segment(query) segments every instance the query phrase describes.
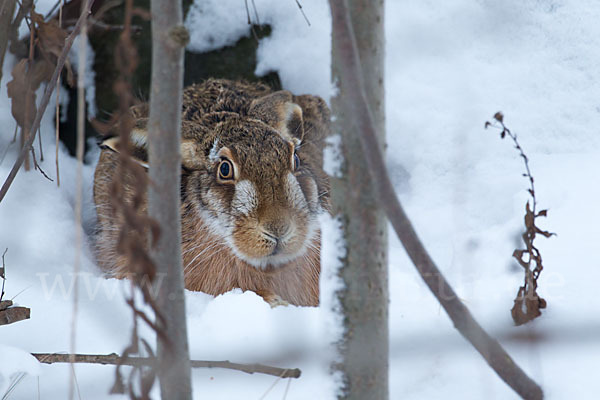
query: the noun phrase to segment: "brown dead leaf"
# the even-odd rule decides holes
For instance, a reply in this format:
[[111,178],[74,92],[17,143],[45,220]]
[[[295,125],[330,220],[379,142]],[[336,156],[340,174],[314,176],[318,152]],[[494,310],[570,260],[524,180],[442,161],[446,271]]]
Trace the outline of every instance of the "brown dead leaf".
[[34,92],[39,88],[42,82],[46,82],[50,80],[56,66],[45,59],[39,59],[34,62],[32,67],[28,73],[28,77],[29,83],[31,87]]
[[[56,65],[57,61],[61,54],[64,46],[65,41],[68,35],[66,31],[58,26],[58,22],[54,19],[46,22],[41,14],[35,13],[32,9],[31,14],[31,19],[37,26],[37,38],[38,36],[37,46],[43,58],[51,64]],[[67,73],[67,80],[71,87],[74,83],[73,74],[68,57],[65,62],[65,66]]]
[[548,231],[544,231],[536,227],[535,229],[536,233],[538,233],[548,238],[552,236],[556,234]]
[[517,326],[524,324],[542,315],[540,309],[545,308],[546,304],[545,300],[540,298],[535,291],[526,294],[526,290],[525,287],[520,287],[517,296],[514,301],[514,305],[511,311],[511,313],[513,320]]
[[12,71],[12,75],[13,79],[7,83],[7,93],[9,98],[11,98],[11,112],[18,125],[28,131],[36,114],[35,93],[31,87],[27,69],[28,63],[28,59],[24,59],[15,65]]

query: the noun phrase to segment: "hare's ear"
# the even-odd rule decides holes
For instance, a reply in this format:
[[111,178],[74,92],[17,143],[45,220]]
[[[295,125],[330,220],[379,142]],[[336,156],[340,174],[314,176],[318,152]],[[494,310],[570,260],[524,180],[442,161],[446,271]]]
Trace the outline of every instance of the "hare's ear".
[[[133,160],[137,162],[145,168],[148,168],[147,136],[147,132],[145,129],[135,128],[130,132],[130,139],[131,145],[130,149]],[[122,151],[123,147],[119,137],[113,137],[103,141],[100,145],[101,148],[119,153]]]
[[[137,124],[130,134],[131,150],[132,158],[142,166],[148,169],[148,150],[147,131],[145,125]],[[198,169],[202,164],[200,157],[200,153],[196,141],[182,138],[181,145],[182,167],[189,169]],[[113,137],[102,142],[100,146],[103,149],[107,149],[119,153],[122,149],[119,137]]]
[[290,92],[286,91],[278,91],[254,100],[251,104],[248,113],[248,115],[264,122],[275,129],[287,140],[300,143],[304,136],[304,129],[302,111],[301,107],[292,101],[292,96]]
[[181,147],[182,166],[189,170],[194,170],[201,169],[203,165],[205,165],[204,159],[205,159],[200,148],[197,141],[193,140],[187,139],[182,138]]

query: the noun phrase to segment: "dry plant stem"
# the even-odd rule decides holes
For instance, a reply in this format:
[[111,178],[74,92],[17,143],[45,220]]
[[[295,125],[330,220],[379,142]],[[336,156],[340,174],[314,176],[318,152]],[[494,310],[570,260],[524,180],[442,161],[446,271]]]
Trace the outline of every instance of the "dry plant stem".
[[[82,231],[82,206],[83,188],[82,175],[84,150],[85,124],[85,105],[84,88],[87,33],[87,22],[84,20],[81,27],[81,33],[79,39],[78,64],[77,97],[77,135],[76,152],[77,160],[76,181],[75,226],[76,232],[75,255],[73,267],[73,302],[71,328],[70,347],[71,354],[75,354],[76,348],[76,338],[77,318],[79,302],[79,294],[78,281],[81,259],[81,254],[83,242]],[[69,393],[69,399],[74,399],[76,382],[75,372],[74,368],[71,368]],[[84,0],[81,5],[82,9],[86,11],[88,0]]]
[[0,277],[2,280],[2,287],[0,293],[0,302],[1,302],[5,293],[4,289],[5,289],[6,272],[5,261],[5,256],[8,250],[8,248],[6,248],[2,255],[2,267],[0,270]]
[[[49,364],[56,363],[69,363],[72,355],[75,363],[101,364],[104,365],[124,365],[137,367],[152,366],[156,360],[152,358],[138,357],[127,357],[123,358],[114,353],[105,355],[75,354],[37,353],[31,354],[41,362]],[[227,361],[213,361],[191,360],[190,364],[192,368],[219,368],[235,370],[251,374],[257,373],[275,376],[285,378],[299,378],[301,375],[301,370],[296,368],[287,369],[258,364],[244,364],[234,363]]]
[[309,27],[311,26],[311,24],[305,13],[301,4],[299,0],[295,0],[298,7],[306,22]]
[[158,287],[157,305],[165,320],[156,322],[164,330],[170,343],[166,343],[162,338],[158,337],[157,350],[160,364],[158,369],[162,398],[191,399],[191,380],[185,307],[184,286],[181,247],[181,225],[180,202],[181,160],[180,148],[181,132],[181,116],[183,81],[183,63],[184,49],[189,39],[188,33],[183,24],[181,2],[166,0],[151,0],[152,20],[152,71],[149,120],[148,124],[149,166],[148,210],[151,217],[156,219],[160,227],[161,234],[152,253],[158,275],[163,273],[166,278]]
[[[29,118],[31,111],[32,106],[36,106],[31,104],[31,100],[29,96],[27,96],[25,106],[25,114],[24,123],[22,127],[21,142],[21,147],[23,148],[29,136],[34,136],[37,129],[33,130],[28,125]],[[34,39],[35,31],[34,24],[32,21],[29,27],[30,33],[28,63],[28,69],[31,69],[33,67],[34,49]],[[24,162],[24,168],[27,172],[30,169],[29,154],[26,155]],[[31,150],[33,153],[33,146]]]
[[[57,187],[60,187],[59,159],[59,129],[60,117],[59,106],[60,84],[60,74],[57,81],[56,90],[56,99],[55,122],[55,159],[56,173]],[[59,13],[58,24],[59,28],[62,28],[62,20],[63,0],[59,0]]]
[[0,82],[2,78],[3,64],[4,60],[6,51],[8,47],[9,38],[9,34],[11,27],[11,23],[15,8],[15,0],[3,0],[2,4],[0,8]]
[[90,13],[90,10],[95,0],[89,0],[87,8],[81,15],[71,33],[65,41],[63,49],[57,62],[57,65],[50,80],[47,85],[41,100],[31,128],[31,134],[24,145],[8,176],[0,189],[0,202],[2,201],[15,178],[29,151],[35,138],[35,134],[39,128],[42,117],[48,105],[50,98],[56,87],[57,81],[64,64],[75,38],[79,33],[82,25]]
[[525,273],[523,286],[519,287],[511,312],[512,318],[516,325],[521,325],[541,316],[541,310],[547,307],[546,301],[537,294],[537,281],[541,272],[544,268],[541,253],[534,244],[535,239],[539,233],[547,238],[555,234],[537,228],[536,221],[538,217],[547,216],[547,210],[537,211],[537,202],[534,181],[529,165],[529,160],[517,139],[517,135],[512,133],[503,122],[504,117],[501,112],[497,112],[494,116],[495,123],[485,122],[485,128],[492,126],[501,128],[500,136],[502,140],[507,135],[511,138],[524,163],[526,172],[522,175],[527,178],[530,184],[528,191],[532,200],[532,208],[528,200],[526,204],[524,221],[526,229],[522,236],[523,241],[526,245],[526,249],[514,249],[513,256],[524,269]]
[[345,87],[348,110],[355,110],[351,115],[362,133],[361,138],[369,170],[373,177],[377,195],[396,233],[424,281],[448,314],[456,328],[477,350],[500,377],[524,399],[543,399],[542,389],[520,369],[495,339],[491,338],[474,319],[464,304],[460,301],[452,288],[441,273],[425,249],[403,209],[396,195],[385,165],[384,158],[377,143],[373,120],[365,94],[360,62],[358,56],[356,43],[346,0],[329,0],[332,12],[334,42],[338,45],[337,51],[344,61],[340,65],[340,85]]

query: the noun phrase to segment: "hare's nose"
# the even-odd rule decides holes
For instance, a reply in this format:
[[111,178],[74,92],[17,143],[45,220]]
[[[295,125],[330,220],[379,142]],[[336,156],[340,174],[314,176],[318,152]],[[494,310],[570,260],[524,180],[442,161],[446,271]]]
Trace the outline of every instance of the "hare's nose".
[[271,240],[277,244],[288,237],[291,231],[291,223],[287,221],[274,221],[263,224],[263,234],[270,240]]

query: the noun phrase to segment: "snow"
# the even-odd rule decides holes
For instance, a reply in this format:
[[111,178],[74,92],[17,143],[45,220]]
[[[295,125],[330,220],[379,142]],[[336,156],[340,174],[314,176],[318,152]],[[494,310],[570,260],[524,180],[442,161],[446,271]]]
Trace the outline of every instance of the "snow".
[[0,359],[3,361],[0,364],[0,393],[5,394],[11,386],[15,386],[15,382],[21,379],[27,374],[30,376],[38,376],[40,369],[39,362],[31,354],[16,348],[7,346],[0,344]]
[[[87,109],[87,117],[90,119],[96,117],[97,110],[95,100],[95,71],[93,70],[94,58],[94,52],[89,40],[86,40],[85,48],[85,70],[86,72],[84,77],[85,97]],[[81,48],[80,40],[81,40],[80,36],[77,36],[74,41],[69,56],[69,60],[75,72],[79,70],[79,52]]]
[[[260,76],[274,70],[278,71],[283,87],[295,93],[309,93],[319,95],[328,101],[334,89],[331,81],[329,67],[331,60],[331,30],[329,6],[326,1],[318,1],[302,2],[303,9],[311,25],[304,18],[295,1],[265,0],[256,0],[249,3],[251,19],[256,24],[256,19],[252,3],[256,5],[260,23],[270,25],[272,29],[271,36],[260,40],[257,52],[257,65],[255,73]],[[187,49],[200,52],[211,50],[227,45],[232,45],[242,37],[251,35],[246,10],[241,2],[214,0],[194,2],[186,18],[185,24],[189,31],[191,39]]]
[[[544,388],[548,399],[595,398],[600,391],[597,368],[600,352],[597,287],[600,276],[600,257],[595,249],[600,232],[598,169],[600,112],[600,72],[597,67],[600,56],[600,7],[595,0],[507,0],[457,0],[450,2],[391,0],[386,3],[386,94],[388,141],[387,162],[402,201],[419,235],[462,299],[482,325],[501,342],[519,365]],[[215,298],[201,293],[186,292],[190,351],[193,358],[253,362],[303,369],[302,377],[288,385],[275,377],[222,370],[202,369],[193,371],[194,398],[260,398],[275,383],[267,398],[299,399],[335,399],[342,377],[330,374],[329,363],[338,358],[332,343],[341,335],[341,320],[333,293],[341,287],[335,273],[340,253],[339,222],[323,215],[321,308],[281,307],[272,309],[256,295],[235,290]],[[8,247],[6,296],[31,309],[31,319],[0,328],[0,392],[16,371],[27,373],[9,398],[28,399],[37,396],[37,374],[42,398],[64,398],[68,390],[68,365],[37,365],[23,354],[30,352],[66,352],[69,348],[75,231],[75,162],[60,145],[61,188],[38,173],[21,171],[0,207],[0,248]],[[393,232],[390,236],[390,398],[421,399],[510,399],[517,398],[458,333],[416,273]],[[326,0],[302,1],[310,27],[292,0],[255,0],[260,20],[273,26],[272,36],[259,43],[257,74],[278,69],[284,87],[297,93],[316,93],[329,100],[334,90],[330,81],[330,18]],[[499,109],[529,156],[540,208],[549,208],[548,218],[539,224],[559,235],[536,241],[543,255],[545,268],[539,281],[539,294],[549,302],[541,317],[526,327],[513,327],[509,311],[523,276],[510,255],[520,244],[527,187],[522,162],[511,143],[483,125]],[[130,292],[126,282],[100,277],[88,239],[83,248],[76,350],[82,353],[120,353],[129,342],[131,314],[123,299]],[[240,1],[196,1],[185,23],[192,35],[190,49],[205,50],[233,43],[249,31],[245,9]],[[5,88],[15,59],[6,58],[0,86],[0,124],[8,132],[0,137],[0,154],[9,149],[0,166],[0,181],[6,176],[17,154],[17,144],[9,145],[14,125]],[[83,399],[105,398],[115,376],[113,367],[79,365],[75,367]],[[84,168],[84,232],[92,233],[95,221],[91,190],[96,153],[87,155],[89,162]],[[45,159],[41,164],[50,177],[55,178],[53,112],[47,112],[41,125]],[[337,173],[336,138],[330,138],[326,162],[329,173]],[[38,12],[54,2],[38,1]],[[144,327],[140,333],[152,342],[150,331]],[[537,342],[522,339],[536,335]]]

